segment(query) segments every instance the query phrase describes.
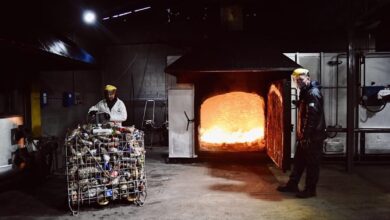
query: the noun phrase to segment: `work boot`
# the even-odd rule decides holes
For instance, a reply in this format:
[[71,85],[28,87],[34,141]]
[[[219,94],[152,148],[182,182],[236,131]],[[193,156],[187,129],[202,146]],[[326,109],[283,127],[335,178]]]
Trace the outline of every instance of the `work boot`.
[[289,184],[285,185],[287,186],[279,186],[277,187],[277,191],[284,192],[289,192],[298,193],[299,191],[299,189],[297,185]]
[[296,195],[297,198],[307,198],[314,197],[316,196],[316,192],[315,190],[311,190],[305,189],[305,190],[298,192]]

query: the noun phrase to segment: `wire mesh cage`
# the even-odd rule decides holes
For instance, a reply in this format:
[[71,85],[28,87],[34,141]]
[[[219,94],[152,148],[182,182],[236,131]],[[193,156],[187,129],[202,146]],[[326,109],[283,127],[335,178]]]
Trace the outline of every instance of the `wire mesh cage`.
[[78,214],[81,205],[97,204],[102,206],[106,205],[115,200],[122,200],[142,206],[146,198],[147,178],[146,180],[145,161],[144,136],[143,131],[130,127],[121,127],[101,126],[94,124],[88,124],[79,127],[68,133],[65,140],[66,152],[66,167],[67,185],[68,203],[72,214]]

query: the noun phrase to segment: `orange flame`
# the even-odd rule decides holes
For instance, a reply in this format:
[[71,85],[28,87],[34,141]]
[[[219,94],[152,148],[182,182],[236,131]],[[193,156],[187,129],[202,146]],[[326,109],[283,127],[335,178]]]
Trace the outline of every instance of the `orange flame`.
[[241,92],[232,92],[212,97],[203,102],[201,106],[201,117],[199,133],[200,146],[200,150],[209,151],[219,151],[223,150],[230,151],[256,151],[264,147],[264,129],[265,125],[264,106],[264,99],[257,94]]
[[269,93],[270,94],[274,93],[278,98],[280,103],[283,103],[283,100],[282,95],[279,89],[273,84],[272,84],[270,88]]

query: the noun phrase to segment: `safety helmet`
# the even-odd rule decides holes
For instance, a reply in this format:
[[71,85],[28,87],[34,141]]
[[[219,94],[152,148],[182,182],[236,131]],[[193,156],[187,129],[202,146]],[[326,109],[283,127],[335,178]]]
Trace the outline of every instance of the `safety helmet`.
[[104,89],[105,91],[112,92],[117,90],[117,88],[115,86],[111,85],[106,85]]
[[293,77],[297,77],[301,75],[304,75],[309,76],[309,70],[307,69],[302,68],[298,68],[294,70],[292,74]]

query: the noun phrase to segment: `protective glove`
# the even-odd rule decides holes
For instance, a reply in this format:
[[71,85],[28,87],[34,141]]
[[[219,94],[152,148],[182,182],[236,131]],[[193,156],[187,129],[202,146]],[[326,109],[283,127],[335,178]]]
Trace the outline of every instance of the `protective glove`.
[[104,113],[103,115],[104,119],[109,120],[110,120],[110,114],[108,113]]
[[91,112],[90,110],[88,114],[91,116],[95,116],[98,111],[92,110]]

